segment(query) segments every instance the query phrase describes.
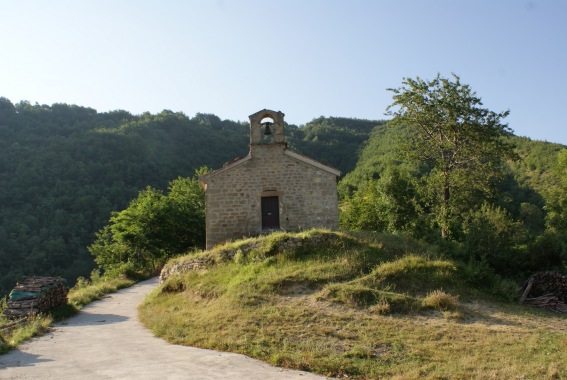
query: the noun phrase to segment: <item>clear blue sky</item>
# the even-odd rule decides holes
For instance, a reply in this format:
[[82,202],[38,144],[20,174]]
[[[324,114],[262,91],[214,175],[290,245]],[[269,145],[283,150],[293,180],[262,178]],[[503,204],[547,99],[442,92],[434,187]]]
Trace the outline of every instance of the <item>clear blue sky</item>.
[[438,73],[449,77],[453,71],[482,98],[486,107],[497,112],[509,109],[511,113],[506,120],[517,135],[567,144],[567,1],[563,0],[391,0],[256,0],[154,0],[0,0],[0,94],[15,103],[23,99],[38,104],[66,103],[92,107],[101,112],[120,108],[137,114],[147,111],[154,113],[167,109],[193,116],[196,112],[213,113],[224,119],[247,121],[247,116],[263,108],[281,110],[289,123],[300,125],[320,116],[338,116],[385,120],[385,108],[393,101],[387,88],[399,87],[404,77],[431,79]]

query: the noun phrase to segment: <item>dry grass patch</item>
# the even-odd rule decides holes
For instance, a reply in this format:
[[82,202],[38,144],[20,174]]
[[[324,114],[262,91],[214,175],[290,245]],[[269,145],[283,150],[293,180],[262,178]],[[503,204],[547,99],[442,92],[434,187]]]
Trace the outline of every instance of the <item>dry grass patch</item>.
[[[328,376],[363,379],[397,378],[402,379],[450,379],[567,378],[567,333],[559,329],[547,329],[545,324],[565,325],[566,318],[512,305],[502,306],[485,302],[460,302],[462,285],[466,280],[451,262],[431,257],[429,253],[419,258],[415,252],[406,258],[385,252],[375,240],[368,246],[364,242],[343,244],[340,239],[317,250],[303,249],[281,252],[262,260],[243,263],[229,262],[204,271],[193,271],[169,280],[140,306],[140,318],[156,334],[174,343],[241,353],[264,360],[274,365],[316,372]],[[399,307],[406,302],[411,307]]]
[[432,292],[428,293],[426,297],[422,301],[422,306],[426,308],[430,308],[443,311],[453,311],[457,309],[458,305],[458,297],[449,294],[441,290],[435,290]]
[[[518,324],[517,315],[504,313],[496,325],[490,315],[483,316],[477,313],[473,322],[466,319],[460,322],[445,319],[443,315],[432,312],[415,315],[381,315],[370,309],[355,309],[336,303],[317,301],[315,294],[306,296],[278,296],[271,302],[266,302],[253,307],[224,302],[222,298],[213,299],[199,297],[189,291],[152,298],[140,308],[142,320],[158,335],[173,343],[241,353],[264,360],[274,365],[317,372],[329,376],[375,379],[382,378],[427,379],[450,378],[493,379],[508,378],[541,378],[541,374],[552,372],[566,377],[567,336],[542,329],[535,329]],[[528,315],[524,317],[535,325],[538,315]],[[565,324],[565,318],[553,317],[558,324]]]

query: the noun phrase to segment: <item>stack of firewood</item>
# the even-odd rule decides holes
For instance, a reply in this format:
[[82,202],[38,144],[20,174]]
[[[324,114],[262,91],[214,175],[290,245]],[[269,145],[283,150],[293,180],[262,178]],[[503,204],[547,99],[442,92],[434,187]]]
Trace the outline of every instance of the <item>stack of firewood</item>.
[[567,276],[554,272],[541,272],[533,275],[528,279],[521,289],[522,295],[520,299],[520,303],[526,304],[539,307],[550,310],[567,313]]
[[68,288],[64,279],[60,277],[29,277],[17,283],[15,288],[10,292],[6,310],[4,308],[4,314],[11,319],[25,317],[30,314],[46,312],[57,306],[65,304],[67,301]]

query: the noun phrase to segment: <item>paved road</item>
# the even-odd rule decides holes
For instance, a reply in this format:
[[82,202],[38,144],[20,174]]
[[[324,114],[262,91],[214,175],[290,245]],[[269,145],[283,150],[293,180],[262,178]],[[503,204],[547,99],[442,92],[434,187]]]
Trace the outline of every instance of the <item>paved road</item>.
[[323,379],[310,373],[279,369],[242,355],[226,353],[168,344],[161,339],[154,337],[138,320],[136,307],[157,284],[157,277],[118,292],[103,300],[94,302],[87,306],[76,316],[62,323],[56,325],[54,330],[46,335],[23,344],[20,348],[0,357],[0,379],[56,379],[60,380],[73,379],[222,379]]

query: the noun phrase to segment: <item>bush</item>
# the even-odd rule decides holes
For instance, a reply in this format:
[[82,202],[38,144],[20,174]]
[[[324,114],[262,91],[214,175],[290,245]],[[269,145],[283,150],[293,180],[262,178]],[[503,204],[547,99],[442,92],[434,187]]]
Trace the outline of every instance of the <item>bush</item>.
[[513,301],[516,297],[518,285],[514,281],[510,280],[504,279],[495,273],[494,269],[489,266],[486,262],[480,262],[471,259],[467,264],[460,264],[459,272],[462,273],[464,281],[479,290],[480,290],[504,300]]
[[464,237],[464,248],[466,256],[477,261],[487,263],[500,274],[510,276],[514,276],[522,267],[522,259],[519,253],[518,247],[525,243],[526,235],[526,231],[519,222],[512,220],[511,216],[503,209],[497,206],[485,203],[477,210],[470,212],[463,225]]
[[564,264],[565,257],[564,255],[561,237],[556,233],[551,231],[547,231],[538,237],[528,245],[528,258],[527,267],[531,272],[549,270],[556,270],[561,271]]

